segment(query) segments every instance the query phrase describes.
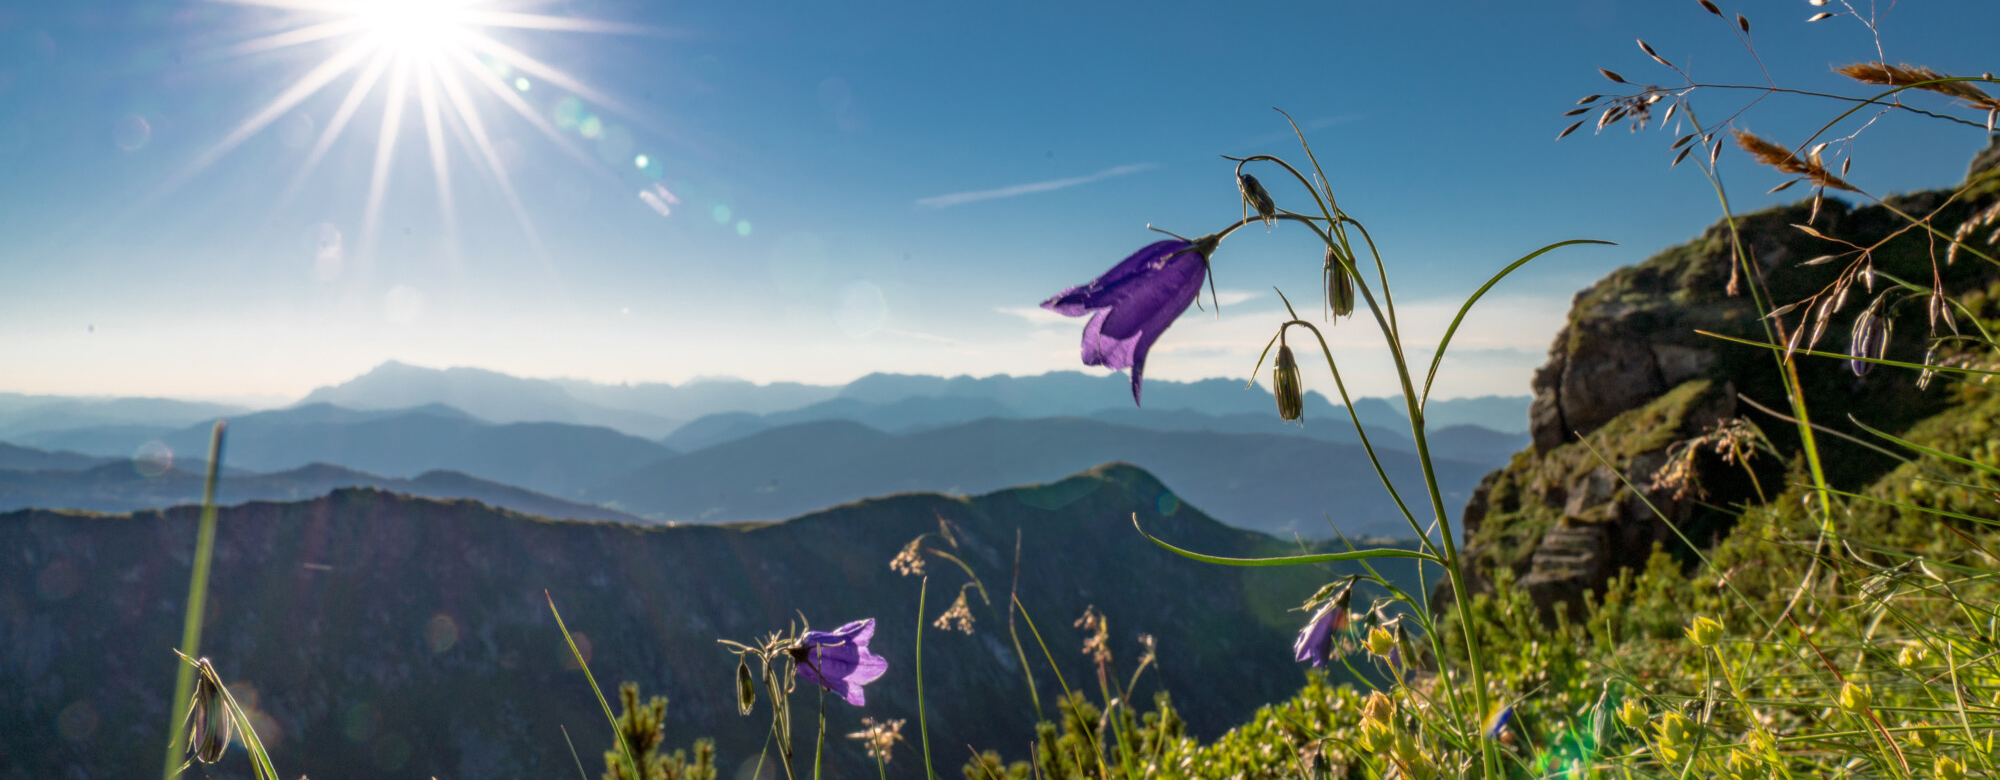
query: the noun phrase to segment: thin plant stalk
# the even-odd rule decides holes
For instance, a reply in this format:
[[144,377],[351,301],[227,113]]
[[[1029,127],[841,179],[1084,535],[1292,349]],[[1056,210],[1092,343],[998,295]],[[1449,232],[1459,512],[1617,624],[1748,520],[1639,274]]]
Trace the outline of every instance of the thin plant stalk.
[[643,777],[620,728],[618,720],[612,713],[584,658],[556,608],[551,595],[544,592],[560,630],[598,700],[613,730],[614,737],[634,779]]
[[919,725],[927,780],[935,780],[928,740],[927,717],[925,713],[922,667],[922,653],[924,628],[926,621],[926,603],[928,578],[925,577],[920,584],[920,593],[915,645],[915,674]]
[[[826,732],[825,703],[825,688],[821,687],[818,697],[818,711],[817,716],[819,732],[815,747],[813,774],[814,780],[819,780],[821,772],[821,760]],[[812,669],[817,670],[816,664]]]
[[[218,420],[213,426],[188,597],[180,646],[183,654],[190,658],[200,658],[200,643],[216,531],[217,513],[215,494],[223,451],[227,420]],[[169,710],[170,728],[163,778],[173,780],[181,768],[180,759],[187,749],[186,735],[176,719],[189,708],[196,668],[188,663],[178,666],[173,702]]]

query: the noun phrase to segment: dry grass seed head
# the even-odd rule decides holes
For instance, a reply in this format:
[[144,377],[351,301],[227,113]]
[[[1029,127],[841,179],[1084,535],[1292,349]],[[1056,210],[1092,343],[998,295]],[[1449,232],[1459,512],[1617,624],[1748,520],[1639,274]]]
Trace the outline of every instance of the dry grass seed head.
[[[1946,265],[1954,263],[1962,245],[1971,239],[1974,232],[1981,228],[1991,226],[2000,221],[2000,200],[1996,202],[1959,225],[1955,232],[1946,253]],[[1985,242],[1990,245],[2000,239],[2000,230],[1995,230],[1986,237]]]
[[1751,155],[1758,163],[1772,167],[1782,172],[1808,178],[1819,186],[1854,192],[1860,191],[1830,171],[1810,156],[1802,156],[1783,146],[1761,138],[1752,133],[1739,129],[1732,132],[1738,145]]
[[[932,625],[943,630],[956,630],[968,635],[973,634],[974,616],[970,610],[965,587],[963,587],[951,607],[938,618]],[[966,583],[969,588],[971,583]]]
[[1836,69],[1836,72],[1862,83],[1900,87],[1910,87],[1958,98],[1970,105],[1990,110],[2000,107],[2000,102],[1970,83],[1953,81],[1930,83],[1952,77],[1927,67],[1904,64],[1895,65],[1879,62],[1852,63]]
[[889,563],[891,569],[904,576],[921,575],[925,574],[925,568],[921,545],[922,537],[920,536],[907,543]]

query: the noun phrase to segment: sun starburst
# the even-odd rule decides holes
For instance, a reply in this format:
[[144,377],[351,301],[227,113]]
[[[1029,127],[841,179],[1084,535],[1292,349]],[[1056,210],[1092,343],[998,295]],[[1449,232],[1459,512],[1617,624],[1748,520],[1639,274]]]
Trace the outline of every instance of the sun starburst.
[[529,241],[539,249],[540,242],[480,108],[482,94],[507,107],[584,164],[596,167],[596,162],[567,143],[561,133],[523,95],[538,81],[613,111],[631,114],[620,102],[553,66],[497,39],[489,32],[501,28],[557,32],[646,34],[652,31],[642,26],[505,10],[483,0],[213,0],[223,3],[284,11],[279,23],[225,49],[225,56],[249,56],[314,45],[327,53],[193,160],[166,188],[174,189],[311,98],[346,80],[347,89],[274,205],[281,210],[302,192],[313,173],[370,98],[382,97],[382,119],[376,134],[359,246],[366,252],[376,238],[396,156],[412,108],[421,129],[447,234],[455,247],[457,218],[447,134],[458,140],[474,165],[490,177]]

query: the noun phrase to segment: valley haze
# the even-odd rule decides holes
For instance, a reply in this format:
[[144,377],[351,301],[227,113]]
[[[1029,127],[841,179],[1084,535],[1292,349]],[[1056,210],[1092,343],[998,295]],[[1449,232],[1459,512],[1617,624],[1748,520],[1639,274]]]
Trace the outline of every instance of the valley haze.
[[[1110,461],[1132,461],[1174,486],[1175,496],[1237,526],[1283,535],[1382,534],[1409,531],[1369,467],[1347,412],[1317,394],[1309,394],[1304,425],[1280,422],[1268,390],[1231,379],[1149,382],[1146,406],[1132,406],[1126,377],[1072,372],[978,378],[872,374],[839,386],[714,379],[686,383],[625,385],[525,378],[474,368],[431,369],[391,361],[344,383],[317,388],[292,405],[260,410],[190,400],[0,395],[0,438],[14,454],[0,460],[0,508],[34,506],[120,512],[196,501],[199,466],[214,419],[230,424],[219,501],[306,498],[336,487],[374,487],[439,498],[472,498],[519,511],[562,517],[663,522],[774,520],[874,496],[914,490],[970,494],[1047,481]],[[1446,501],[1462,506],[1478,478],[1525,445],[1527,396],[1433,400],[1427,413]],[[1417,472],[1399,399],[1362,398],[1354,407],[1398,486],[1414,489]]]

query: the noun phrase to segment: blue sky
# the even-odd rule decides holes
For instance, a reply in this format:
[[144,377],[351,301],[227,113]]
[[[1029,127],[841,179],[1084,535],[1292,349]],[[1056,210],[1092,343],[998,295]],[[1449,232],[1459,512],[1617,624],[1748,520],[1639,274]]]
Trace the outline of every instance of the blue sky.
[[[1523,394],[1575,291],[1614,268],[1691,237],[1719,215],[1710,186],[1691,165],[1668,171],[1674,129],[1553,139],[1576,97],[1617,87],[1594,73],[1606,66],[1637,82],[1681,84],[1637,49],[1638,36],[1707,83],[1764,83],[1730,25],[1687,2],[1187,3],[644,3],[604,1],[471,4],[466,13],[516,13],[609,32],[480,25],[492,15],[428,26],[397,21],[400,42],[358,49],[385,25],[361,3],[322,12],[223,2],[8,3],[0,13],[0,391],[286,400],[389,360],[609,381],[680,381],[708,375],[834,383],[870,372],[1024,374],[1075,367],[1079,326],[1033,308],[1044,297],[1087,280],[1151,239],[1147,223],[1188,235],[1216,230],[1240,212],[1225,154],[1298,153],[1275,105],[1301,119],[1346,208],[1380,240],[1416,343],[1435,337],[1458,299],[1519,254],[1564,238],[1602,238],[1620,247],[1565,249],[1503,285],[1457,343],[1440,395]],[[1279,318],[1271,285],[1316,302],[1320,253],[1302,231],[1257,229],[1233,236],[1214,260],[1224,317],[1190,312],[1155,347],[1148,377],[1245,376]],[[1850,16],[1808,25],[1806,0],[1723,6],[1750,15],[1762,66],[1780,86],[1857,93],[1828,67],[1877,57],[1876,39]],[[1982,133],[1889,114],[1855,140],[1853,179],[1880,193],[1956,182]],[[1969,75],[1996,68],[1982,34],[2000,20],[1991,3],[1901,3],[1878,14],[1885,57]],[[1739,116],[1739,125],[1787,143],[1837,112],[1827,102],[1771,96]],[[1336,348],[1368,395],[1393,388],[1370,327],[1357,319],[1334,328]],[[1781,179],[1728,150],[1721,171],[1740,209],[1798,196],[1761,194]],[[348,19],[347,33],[294,46],[258,47],[267,36]],[[1699,91],[1694,104],[1704,119],[1724,119],[1758,95]],[[332,78],[260,126],[250,122],[319,70]],[[447,217],[425,119],[428,82],[451,203]],[[314,168],[302,171],[350,94],[362,96]],[[376,51],[408,52],[361,90]],[[1301,206],[1302,190],[1260,170],[1281,202]],[[461,36],[464,58],[438,46],[439,34]]]

